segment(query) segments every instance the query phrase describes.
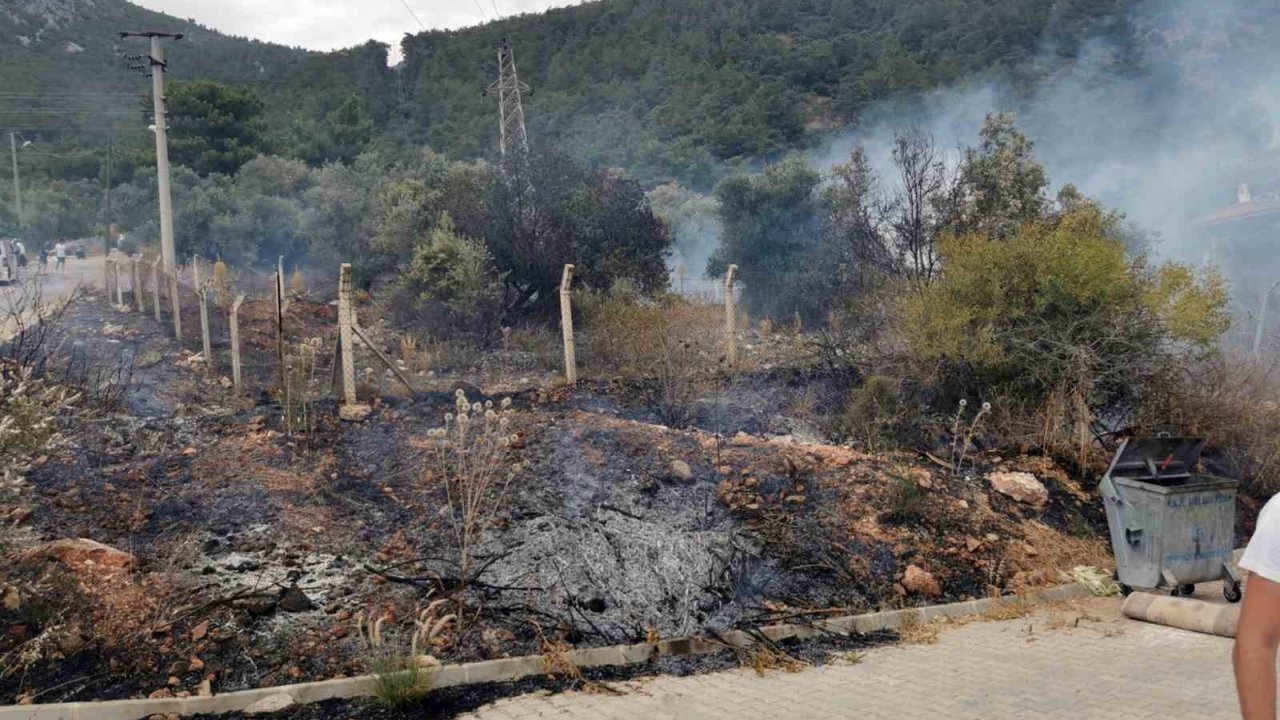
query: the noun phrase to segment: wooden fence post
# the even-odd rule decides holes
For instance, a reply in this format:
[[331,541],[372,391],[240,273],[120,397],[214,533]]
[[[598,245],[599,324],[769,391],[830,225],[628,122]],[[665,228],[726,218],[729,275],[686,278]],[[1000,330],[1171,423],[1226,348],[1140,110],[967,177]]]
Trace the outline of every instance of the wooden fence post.
[[211,348],[209,322],[207,302],[208,288],[205,286],[198,286],[197,294],[200,305],[199,309],[201,326],[202,346],[206,368],[212,373],[214,365]]
[[169,290],[171,298],[174,330],[176,339],[180,346],[182,338],[181,320],[179,290],[178,275],[178,268],[175,267],[172,274],[168,275]]
[[152,274],[154,315],[157,323],[162,323],[160,296],[160,290],[161,286],[159,268],[163,258],[157,257],[152,264]]
[[342,387],[342,405],[354,405],[357,401],[355,387],[353,312],[352,295],[352,265],[345,263],[340,266],[338,319],[339,325],[339,347]]
[[736,333],[736,314],[734,290],[734,281],[738,266],[734,264],[730,264],[727,269],[725,280],[726,337],[726,360],[728,367],[732,370],[737,368],[738,362],[738,357]]
[[576,384],[577,376],[571,296],[571,285],[575,266],[571,264],[565,264],[560,289],[560,296],[564,350],[565,373],[566,381],[571,385]]
[[232,371],[234,388],[238,391],[242,389],[241,376],[241,364],[238,319],[239,309],[245,298],[245,294],[239,294],[232,303],[229,314]]
[[282,391],[286,386],[286,376],[284,342],[284,289],[283,266],[283,256],[279,256],[275,281],[275,311],[276,351],[278,367],[278,378]]

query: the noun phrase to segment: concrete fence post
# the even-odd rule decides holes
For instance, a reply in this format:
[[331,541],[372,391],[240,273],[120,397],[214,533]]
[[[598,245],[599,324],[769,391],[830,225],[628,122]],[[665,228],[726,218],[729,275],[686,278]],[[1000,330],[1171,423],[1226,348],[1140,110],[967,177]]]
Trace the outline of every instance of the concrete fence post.
[[208,288],[204,286],[198,286],[197,295],[199,303],[201,330],[202,347],[206,368],[212,373],[214,365],[211,349],[208,308]]
[[124,306],[124,294],[123,285],[121,281],[121,267],[119,261],[113,261],[111,264],[114,290],[115,290],[115,304],[118,306]]
[[145,312],[145,303],[141,285],[141,272],[139,268],[139,259],[136,257],[130,257],[130,268],[133,294],[136,308],[139,313]]
[[340,266],[338,319],[339,325],[339,348],[341,367],[342,389],[342,405],[355,405],[357,401],[355,385],[354,346],[354,314],[352,292],[352,264],[345,263]]
[[178,278],[178,268],[175,267],[173,273],[168,276],[169,290],[172,308],[174,330],[176,339],[180,345],[182,340],[182,336],[179,287]]
[[238,319],[238,314],[241,304],[245,298],[245,294],[240,294],[234,299],[229,312],[229,320],[231,351],[232,377],[234,388],[238,391],[242,389],[241,374],[241,364]]
[[105,281],[105,288],[104,286],[105,295],[108,305],[112,304],[114,295],[114,291],[112,286],[115,279],[113,269],[113,261],[109,260],[104,261],[106,270],[104,277]]
[[161,286],[159,268],[163,258],[157,257],[152,264],[151,270],[153,291],[154,316],[157,323],[162,323],[160,296]]
[[565,373],[566,381],[570,384],[576,384],[577,379],[576,358],[572,312],[571,287],[575,266],[567,263],[564,267],[560,289],[560,297],[564,351]]
[[738,354],[736,332],[736,313],[734,289],[734,282],[738,268],[737,264],[730,264],[727,269],[725,279],[726,342],[726,362],[730,369],[736,369],[738,364]]

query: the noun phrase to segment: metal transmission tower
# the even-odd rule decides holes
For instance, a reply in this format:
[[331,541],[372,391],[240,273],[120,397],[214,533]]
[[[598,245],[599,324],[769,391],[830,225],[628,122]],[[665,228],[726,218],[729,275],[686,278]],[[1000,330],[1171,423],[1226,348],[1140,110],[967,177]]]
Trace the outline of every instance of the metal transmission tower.
[[501,142],[500,150],[504,160],[517,155],[521,157],[527,156],[529,149],[522,104],[522,93],[530,92],[530,87],[519,80],[509,38],[503,37],[498,51],[499,79],[489,87],[486,93],[497,91],[499,102]]
[[167,70],[162,39],[180,40],[184,35],[156,32],[120,32],[120,38],[141,37],[150,38],[150,55],[137,54],[124,56],[130,63],[130,69],[144,72],[153,79],[153,102],[154,122],[153,129],[155,133],[161,229],[161,248],[164,268],[169,274],[174,272],[176,261],[174,246],[173,218],[170,185],[170,173],[167,140],[167,124],[164,88],[164,75]]

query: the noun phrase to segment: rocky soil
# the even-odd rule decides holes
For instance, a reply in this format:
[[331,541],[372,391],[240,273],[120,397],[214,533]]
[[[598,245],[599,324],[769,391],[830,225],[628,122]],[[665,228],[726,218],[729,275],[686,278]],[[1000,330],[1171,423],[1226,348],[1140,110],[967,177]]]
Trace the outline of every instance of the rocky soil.
[[[378,615],[392,644],[408,638],[415,610],[437,596],[462,600],[463,620],[432,649],[445,662],[542,652],[549,644],[591,645],[700,634],[769,622],[975,597],[1058,580],[1057,569],[1108,563],[1100,506],[1089,489],[1042,459],[979,455],[974,466],[955,473],[920,454],[869,454],[821,441],[804,398],[828,394],[838,381],[810,368],[774,367],[742,375],[699,398],[687,430],[662,425],[643,385],[607,378],[564,389],[525,358],[485,358],[475,372],[416,376],[429,391],[367,397],[373,410],[363,423],[341,422],[332,399],[309,405],[310,431],[288,434],[277,401],[262,391],[272,374],[270,316],[245,304],[248,390],[240,395],[146,319],[91,300],[72,306],[63,346],[75,355],[128,365],[128,390],[116,407],[66,418],[68,442],[0,489],[5,556],[0,567],[0,702],[43,702],[219,692],[366,672],[376,657],[361,639],[357,619]],[[477,400],[512,398],[520,441],[507,461],[521,466],[477,553],[485,570],[471,586],[461,590],[444,487],[422,469],[433,431],[451,408],[455,387]],[[290,316],[299,337],[324,337],[333,318],[328,304],[294,302]],[[328,381],[327,356],[315,374]]]

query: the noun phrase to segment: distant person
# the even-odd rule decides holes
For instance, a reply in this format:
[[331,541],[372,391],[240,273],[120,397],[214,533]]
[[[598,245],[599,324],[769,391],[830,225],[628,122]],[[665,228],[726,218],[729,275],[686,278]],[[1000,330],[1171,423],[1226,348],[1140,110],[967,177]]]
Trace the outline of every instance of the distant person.
[[1258,519],[1256,529],[1238,565],[1250,573],[1238,624],[1233,656],[1237,688],[1244,720],[1276,720],[1277,684],[1276,680],[1277,650],[1280,645],[1280,501],[1273,497],[1263,508]]
[[17,259],[17,265],[20,267],[26,267],[27,263],[27,258],[25,246],[21,241],[15,240],[15,244]]
[[55,269],[59,271],[65,269],[65,264],[67,256],[67,248],[66,243],[60,241],[55,244],[54,252],[56,260]]
[[47,247],[41,247],[39,255],[39,264],[42,269],[47,268],[48,262],[49,251]]

